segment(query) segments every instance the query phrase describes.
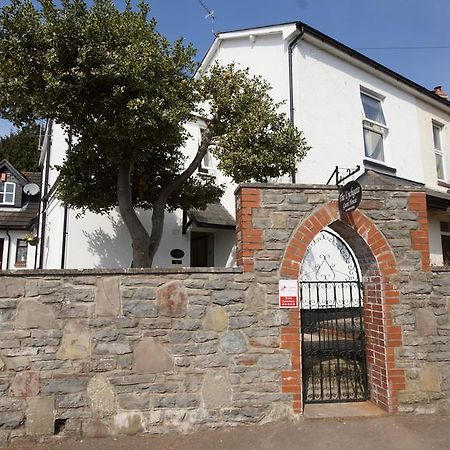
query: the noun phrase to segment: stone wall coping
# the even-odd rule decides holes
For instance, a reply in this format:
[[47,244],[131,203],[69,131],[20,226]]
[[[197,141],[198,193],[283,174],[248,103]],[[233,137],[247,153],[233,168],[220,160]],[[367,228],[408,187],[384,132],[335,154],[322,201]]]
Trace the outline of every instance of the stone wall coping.
[[[237,195],[242,188],[268,189],[269,190],[281,189],[300,190],[312,189],[319,190],[336,190],[339,188],[335,185],[311,184],[301,184],[283,183],[279,184],[267,183],[243,183],[238,185],[234,193]],[[364,191],[376,191],[411,192],[425,192],[425,187],[419,186],[382,186],[366,185],[362,185]]]
[[91,269],[38,269],[10,270],[0,271],[0,276],[13,277],[57,276],[84,276],[107,275],[160,275],[183,274],[235,274],[243,273],[243,269],[239,267],[224,268],[210,267],[190,268],[192,267],[182,267],[180,268],[145,268],[141,269],[137,268]]
[[433,266],[431,269],[432,272],[436,272],[440,273],[445,272],[443,273],[447,272],[450,273],[450,267],[448,266]]

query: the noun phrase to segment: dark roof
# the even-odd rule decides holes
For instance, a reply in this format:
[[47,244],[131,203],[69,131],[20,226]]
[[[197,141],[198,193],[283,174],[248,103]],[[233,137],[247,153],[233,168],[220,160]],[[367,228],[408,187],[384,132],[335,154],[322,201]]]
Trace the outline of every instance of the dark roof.
[[423,191],[426,193],[427,201],[427,207],[444,210],[448,210],[450,207],[450,192],[444,192],[426,188],[424,184],[410,180],[382,173],[377,172],[373,170],[367,170],[357,179],[362,185],[373,186],[381,186],[416,187],[423,187]]
[[236,224],[235,220],[229,212],[225,209],[223,205],[219,203],[209,204],[205,210],[199,210],[193,209],[188,211],[188,217],[199,227],[221,228],[230,229],[235,229]]
[[[13,229],[26,230],[30,229],[33,224],[37,223],[39,212],[40,195],[37,195],[30,197],[23,194],[24,202],[22,208],[0,208],[0,229],[15,230]],[[24,181],[37,184],[39,187],[41,184],[41,173],[31,172],[25,172],[20,175],[26,180]]]
[[438,95],[426,88],[381,64],[359,52],[345,45],[316,29],[300,21],[274,24],[259,27],[255,27],[243,29],[226,31],[222,33],[224,34],[239,31],[249,31],[255,29],[259,29],[287,25],[296,25],[297,29],[301,32],[307,33],[312,36],[345,53],[352,57],[400,82],[429,97],[439,102],[448,107],[450,107],[450,101]]
[[357,178],[357,180],[361,185],[374,186],[394,186],[403,187],[407,186],[416,187],[421,187],[425,184],[411,180],[383,173],[378,172],[370,169],[365,171],[362,175]]
[[25,176],[14,167],[8,160],[4,159],[0,162],[0,170],[4,168],[6,168],[14,177],[20,181],[22,185],[26,184],[27,180]]

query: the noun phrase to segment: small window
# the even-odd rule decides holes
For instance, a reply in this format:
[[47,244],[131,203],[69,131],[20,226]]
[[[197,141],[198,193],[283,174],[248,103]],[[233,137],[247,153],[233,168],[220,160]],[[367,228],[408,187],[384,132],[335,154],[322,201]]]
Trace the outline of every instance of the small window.
[[16,262],[15,262],[17,266],[25,266],[27,262],[27,259],[28,245],[27,241],[22,239],[18,239],[17,241],[16,256]]
[[433,127],[433,141],[435,156],[436,167],[437,177],[440,180],[446,180],[445,161],[442,143],[442,134],[443,126],[433,122],[432,129]]
[[387,133],[388,128],[387,128],[382,106],[381,100],[365,93],[361,92],[361,98],[363,110],[363,130],[364,140],[365,156],[369,158],[384,162],[385,158],[384,151],[384,139]]
[[[207,150],[202,160],[198,169],[199,173],[203,174],[214,175],[216,174],[216,170],[214,162],[214,158],[209,150]],[[200,128],[200,143],[202,142],[203,134],[205,130],[206,129]]]
[[15,183],[7,182],[2,182],[4,183],[0,183],[0,204],[7,205],[14,205],[15,191]]

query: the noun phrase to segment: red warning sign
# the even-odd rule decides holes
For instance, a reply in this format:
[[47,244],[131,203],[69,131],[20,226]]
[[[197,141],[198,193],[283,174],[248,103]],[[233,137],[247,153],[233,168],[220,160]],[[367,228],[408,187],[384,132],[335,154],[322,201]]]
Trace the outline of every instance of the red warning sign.
[[279,280],[279,308],[298,308],[298,284],[297,280]]

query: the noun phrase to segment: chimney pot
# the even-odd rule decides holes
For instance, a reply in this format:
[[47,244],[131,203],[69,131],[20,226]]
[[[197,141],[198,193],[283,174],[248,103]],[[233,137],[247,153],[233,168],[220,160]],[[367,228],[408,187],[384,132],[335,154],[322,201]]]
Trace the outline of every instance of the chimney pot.
[[436,95],[440,96],[440,97],[445,99],[448,100],[448,95],[446,92],[442,91],[442,86],[440,85],[436,86],[435,86],[432,92]]

